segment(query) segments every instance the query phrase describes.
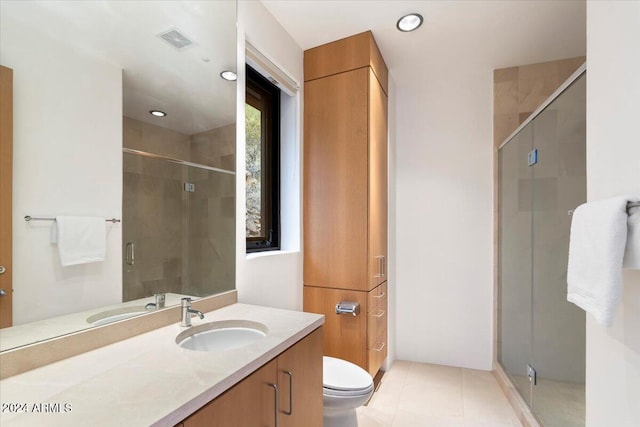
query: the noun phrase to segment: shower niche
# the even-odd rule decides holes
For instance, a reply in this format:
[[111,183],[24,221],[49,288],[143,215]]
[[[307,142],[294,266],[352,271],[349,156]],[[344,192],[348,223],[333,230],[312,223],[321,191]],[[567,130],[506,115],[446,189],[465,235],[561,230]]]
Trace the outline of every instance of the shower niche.
[[498,361],[541,424],[547,427],[579,427],[585,424],[585,312],[566,300],[567,289],[566,276],[572,210],[586,201],[586,71],[574,74],[552,101],[529,122],[502,144],[499,150],[499,220]]

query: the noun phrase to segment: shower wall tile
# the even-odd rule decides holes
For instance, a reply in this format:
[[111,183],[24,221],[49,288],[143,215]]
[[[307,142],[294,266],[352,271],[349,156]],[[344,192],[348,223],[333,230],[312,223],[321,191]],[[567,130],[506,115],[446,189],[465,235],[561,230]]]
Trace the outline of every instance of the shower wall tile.
[[586,184],[585,175],[580,176],[562,176],[558,178],[558,207],[560,211],[567,212],[574,209],[586,200]]
[[533,145],[538,151],[538,162],[535,166],[533,174],[536,178],[549,177],[558,177],[558,111],[554,109],[547,109],[539,115],[532,124],[533,130]]
[[496,148],[545,100],[581,65],[585,62],[586,57],[578,57],[568,59],[494,70],[494,144]]
[[576,142],[559,144],[558,151],[559,175],[564,176],[578,176],[582,177],[586,176],[586,148],[584,143]]
[[[228,125],[191,136],[191,155],[192,161],[198,163],[218,168],[230,170],[235,170],[236,128],[235,123]],[[230,161],[231,157],[233,157],[233,161]]]
[[514,67],[494,71],[494,98],[500,101],[495,103],[494,114],[510,114],[517,110],[519,106],[518,73],[519,72],[518,67]]
[[519,118],[517,113],[509,113],[505,114],[494,114],[494,139],[496,142],[496,147],[500,145],[513,131],[513,130],[517,128],[520,123]]
[[544,211],[557,211],[557,195],[558,189],[557,178],[547,177],[543,177],[541,178],[534,178],[533,203],[533,207],[535,212]]
[[124,147],[180,159],[190,161],[190,151],[191,136],[184,134],[127,117],[123,117],[123,143]]

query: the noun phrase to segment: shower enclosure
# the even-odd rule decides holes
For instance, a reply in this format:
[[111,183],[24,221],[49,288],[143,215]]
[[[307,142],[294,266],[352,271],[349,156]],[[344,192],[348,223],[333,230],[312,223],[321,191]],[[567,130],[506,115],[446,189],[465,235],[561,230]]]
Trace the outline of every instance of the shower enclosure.
[[567,289],[566,276],[571,215],[574,209],[586,200],[586,73],[582,68],[563,87],[551,102],[530,121],[509,138],[499,149],[499,290],[498,313],[498,361],[544,427],[584,427],[585,343],[585,312],[566,300]]
[[160,293],[170,293],[200,297],[235,289],[235,124],[194,136],[180,134],[125,117],[125,147],[123,151],[123,301],[130,301]]

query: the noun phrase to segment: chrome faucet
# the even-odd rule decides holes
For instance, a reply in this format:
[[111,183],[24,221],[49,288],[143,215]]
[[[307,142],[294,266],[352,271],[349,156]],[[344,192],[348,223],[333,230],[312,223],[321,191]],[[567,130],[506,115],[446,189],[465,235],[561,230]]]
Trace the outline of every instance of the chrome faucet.
[[155,303],[149,303],[145,305],[145,309],[149,310],[150,309],[157,309],[164,308],[165,306],[165,295],[166,294],[163,293],[159,294],[155,294]]
[[203,313],[197,310],[191,308],[191,298],[187,297],[181,299],[182,308],[181,321],[181,327],[188,327],[192,326],[191,321],[191,315],[193,314],[197,315],[200,319],[204,319]]

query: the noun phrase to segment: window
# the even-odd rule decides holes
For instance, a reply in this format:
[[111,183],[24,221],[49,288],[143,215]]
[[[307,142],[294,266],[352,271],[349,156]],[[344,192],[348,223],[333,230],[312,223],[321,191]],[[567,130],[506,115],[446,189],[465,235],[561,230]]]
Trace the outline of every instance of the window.
[[280,90],[271,82],[247,65],[246,70],[246,102],[245,106],[246,122],[246,251],[248,252],[280,249],[280,199],[279,194],[280,182],[279,178],[280,152]]

